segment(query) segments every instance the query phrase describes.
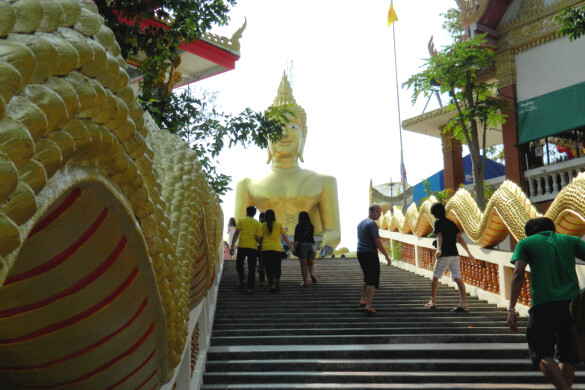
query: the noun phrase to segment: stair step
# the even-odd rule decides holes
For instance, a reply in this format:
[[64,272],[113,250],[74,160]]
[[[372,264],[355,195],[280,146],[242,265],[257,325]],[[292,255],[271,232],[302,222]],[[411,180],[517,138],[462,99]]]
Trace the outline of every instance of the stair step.
[[463,360],[457,359],[337,359],[277,359],[263,360],[249,359],[245,360],[207,361],[207,369],[214,371],[230,371],[234,372],[247,371],[277,371],[294,368],[295,371],[405,371],[428,371],[432,370],[459,371],[534,371],[534,366],[525,359],[467,359]]
[[[476,390],[537,390],[541,389],[552,390],[551,384],[538,383],[523,384],[519,383],[515,384],[501,383],[454,383],[450,382],[444,383],[386,383],[382,384],[372,383],[336,383],[276,383],[262,384],[258,383],[250,384],[228,384],[202,385],[201,390],[207,390],[229,389],[238,390],[254,389],[261,390],[278,390],[315,389],[313,390],[336,389],[356,390],[363,389],[391,389],[404,390],[413,389],[436,390],[448,390],[453,389]],[[585,385],[574,384],[573,390],[581,390],[585,389]]]
[[212,344],[217,346],[224,345],[241,345],[258,344],[265,345],[288,344],[304,344],[308,343],[315,344],[372,344],[376,343],[383,344],[433,343],[473,343],[522,342],[526,339],[523,335],[515,334],[463,334],[459,333],[441,334],[396,334],[392,335],[368,334],[312,335],[285,336],[279,333],[278,335],[242,337],[240,336],[212,337]]
[[[260,384],[267,383],[329,383],[333,381],[357,383],[394,383],[398,381],[405,383],[444,383],[449,381],[453,378],[457,378],[458,383],[475,383],[479,382],[502,383],[548,383],[540,371],[526,372],[514,372],[488,371],[482,370],[481,372],[455,371],[419,371],[415,372],[393,371],[330,371],[326,372],[310,371],[299,372],[295,371],[286,371],[264,372],[259,371],[243,372],[217,372],[206,374],[205,384],[226,383],[256,383]],[[585,377],[581,376],[576,379],[582,379]]]
[[208,351],[208,360],[241,360],[246,358],[257,359],[301,359],[305,358],[320,359],[335,358],[368,359],[374,358],[391,359],[400,358],[411,359],[423,356],[427,358],[458,358],[463,359],[476,358],[480,353],[483,358],[499,359],[514,358],[528,358],[527,347],[526,343],[444,344],[440,343],[434,344],[430,343],[400,344],[358,344],[336,345],[246,345],[216,346],[212,343]]
[[[502,326],[472,326],[467,323],[459,327],[449,326],[433,326],[430,330],[428,326],[419,326],[419,324],[403,327],[387,327],[386,324],[382,326],[367,330],[368,335],[424,335],[430,332],[434,335],[440,334],[445,335],[456,333],[457,334],[501,334],[509,331],[507,327]],[[356,335],[363,331],[363,328],[356,327],[352,328],[348,327],[342,327],[332,328],[326,327],[304,328],[278,328],[278,336],[285,336],[329,336]],[[274,336],[274,328],[250,329],[240,329],[213,330],[214,338],[229,337],[255,337],[260,336],[265,337]]]
[[[451,321],[446,320],[422,321],[414,322],[410,321],[396,322],[387,322],[381,321],[380,327],[368,328],[373,332],[379,329],[386,329],[389,331],[396,329],[433,329],[450,328],[454,330],[478,328],[483,329],[491,329],[501,331],[506,334],[509,330],[506,324],[501,321],[454,321],[452,318]],[[293,323],[279,324],[278,331],[286,331],[290,330],[298,333],[318,329],[331,329],[329,330],[356,328],[361,329],[372,324],[369,318],[362,321],[332,322],[321,322]],[[249,322],[229,322],[223,321],[219,324],[215,320],[214,329],[214,334],[218,334],[222,332],[251,332],[255,330],[260,331],[269,331],[274,329],[274,324],[270,324],[264,322],[253,328],[248,328]],[[520,325],[524,321],[519,321]]]

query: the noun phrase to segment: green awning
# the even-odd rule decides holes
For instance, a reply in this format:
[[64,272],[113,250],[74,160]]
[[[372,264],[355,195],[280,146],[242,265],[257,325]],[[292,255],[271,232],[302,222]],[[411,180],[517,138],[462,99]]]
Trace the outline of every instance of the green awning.
[[518,103],[519,141],[520,144],[558,134],[573,129],[580,127],[585,126],[585,82],[584,82],[524,101]]

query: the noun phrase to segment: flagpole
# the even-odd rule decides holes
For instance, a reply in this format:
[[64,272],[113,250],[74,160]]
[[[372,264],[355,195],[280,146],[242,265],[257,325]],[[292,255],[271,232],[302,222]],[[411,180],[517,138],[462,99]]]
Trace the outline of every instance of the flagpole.
[[[405,216],[407,207],[406,190],[406,179],[404,162],[403,151],[402,132],[400,108],[399,86],[398,82],[397,59],[396,47],[395,32],[395,24],[392,22],[394,60],[395,64],[395,70],[396,92],[397,97],[398,119],[399,128],[400,146],[400,159],[401,167],[400,165],[403,190],[403,213]],[[391,6],[393,9],[393,0],[391,0]]]

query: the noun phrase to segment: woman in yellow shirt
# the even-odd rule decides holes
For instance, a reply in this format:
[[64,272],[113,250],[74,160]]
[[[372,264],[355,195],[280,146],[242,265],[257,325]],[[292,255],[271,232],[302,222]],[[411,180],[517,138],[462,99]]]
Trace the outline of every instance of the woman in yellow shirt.
[[266,269],[267,278],[271,293],[278,293],[280,289],[279,283],[281,275],[281,257],[282,247],[280,238],[282,238],[290,248],[292,247],[284,227],[280,222],[276,221],[275,214],[271,208],[265,211],[265,220],[263,224],[257,228],[256,239],[262,246],[262,256]]

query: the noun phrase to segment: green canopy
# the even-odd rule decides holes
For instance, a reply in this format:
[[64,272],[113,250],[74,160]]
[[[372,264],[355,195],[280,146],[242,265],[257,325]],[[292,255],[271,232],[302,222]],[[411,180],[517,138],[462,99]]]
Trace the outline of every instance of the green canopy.
[[519,140],[520,144],[558,134],[573,129],[580,127],[585,126],[585,82],[530,99],[518,102]]

